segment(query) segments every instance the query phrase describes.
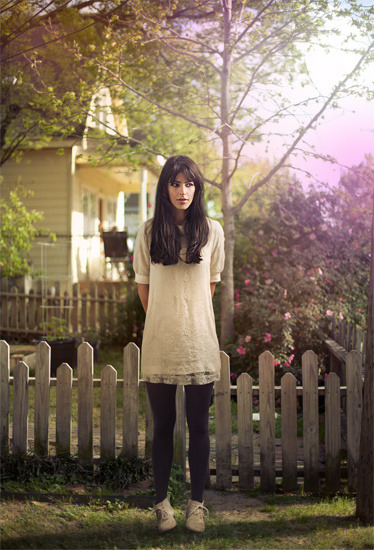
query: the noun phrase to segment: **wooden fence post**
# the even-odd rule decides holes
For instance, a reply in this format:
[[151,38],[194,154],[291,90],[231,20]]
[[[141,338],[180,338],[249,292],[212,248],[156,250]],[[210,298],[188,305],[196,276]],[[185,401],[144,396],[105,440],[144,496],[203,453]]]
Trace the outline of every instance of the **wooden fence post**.
[[123,451],[124,456],[131,457],[138,457],[138,425],[139,403],[139,377],[140,351],[135,343],[131,342],[124,348],[123,357]]
[[361,427],[362,403],[362,361],[361,356],[357,351],[353,350],[348,354],[346,362],[347,392],[347,443],[348,465],[348,484],[349,490],[353,492],[357,490],[360,439]]
[[221,361],[221,372],[220,379],[215,382],[215,421],[216,443],[216,485],[217,489],[230,489],[232,485],[231,442],[231,403],[230,380],[230,365],[229,356],[224,352],[220,351]]
[[88,327],[88,318],[87,303],[88,305],[87,297],[87,293],[83,291],[81,301],[81,321],[82,331],[86,330]]
[[325,454],[326,476],[326,490],[334,493],[340,490],[341,479],[340,444],[341,438],[340,415],[340,378],[334,373],[329,373],[326,379],[325,388]]
[[86,341],[78,347],[78,459],[83,463],[90,464],[93,460],[93,349]]
[[98,289],[97,284],[91,284],[90,287],[90,319],[89,324],[90,322],[90,328],[97,330],[97,307],[98,293]]
[[290,373],[286,373],[281,380],[281,405],[282,427],[282,488],[286,491],[291,491],[297,489],[297,409],[296,386],[296,378]]
[[261,489],[265,491],[275,490],[276,484],[275,455],[275,400],[274,377],[274,358],[269,351],[264,351],[259,358],[259,400],[260,422],[260,481]]
[[78,283],[74,283],[72,287],[72,294],[73,292],[72,303],[73,308],[72,311],[72,326],[73,332],[78,332],[79,330],[79,287]]
[[34,436],[34,452],[40,456],[48,456],[49,450],[49,417],[50,395],[50,372],[51,350],[47,342],[42,341],[37,345],[36,350],[35,388],[35,413]]
[[31,289],[29,293],[28,299],[27,314],[27,325],[28,329],[32,330],[35,328],[36,324],[36,305],[35,294],[33,289]]
[[100,454],[101,460],[110,460],[115,458],[116,450],[116,436],[116,400],[117,378],[117,372],[111,365],[107,365],[101,372],[101,404],[100,435]]
[[178,384],[175,398],[176,400],[176,420],[174,430],[174,462],[178,465],[182,466],[183,470],[183,474],[182,479],[185,480],[186,466],[186,428],[185,405],[185,394],[184,387]]
[[237,380],[237,399],[238,421],[238,449],[239,471],[239,488],[244,489],[254,489],[254,470],[253,447],[253,428],[252,405],[252,378],[246,373],[242,373]]
[[18,313],[17,309],[18,295],[18,291],[16,287],[12,287],[11,292],[11,296],[9,297],[10,305],[10,327],[13,328],[17,328],[18,326]]
[[307,492],[319,491],[319,427],[318,404],[318,359],[316,355],[313,351],[309,350],[303,354],[302,361],[303,399],[303,431],[304,453],[304,487]]
[[7,455],[9,451],[9,389],[10,367],[10,348],[7,342],[0,340],[0,367],[1,371],[0,405],[0,455],[3,456]]
[[56,374],[57,378],[56,389],[56,454],[59,456],[64,455],[69,457],[71,450],[71,436],[72,414],[72,391],[73,369],[66,363],[62,363],[57,369]]
[[27,452],[28,440],[28,397],[29,375],[29,367],[23,362],[21,361],[15,366],[14,371],[13,408],[13,451],[16,456]]

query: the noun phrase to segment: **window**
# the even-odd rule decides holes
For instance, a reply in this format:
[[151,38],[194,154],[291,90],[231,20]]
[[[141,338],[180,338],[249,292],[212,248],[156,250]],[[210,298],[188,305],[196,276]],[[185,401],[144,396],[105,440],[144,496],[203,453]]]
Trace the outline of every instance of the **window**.
[[84,223],[84,235],[93,235],[97,234],[97,194],[84,189],[82,197],[82,208]]

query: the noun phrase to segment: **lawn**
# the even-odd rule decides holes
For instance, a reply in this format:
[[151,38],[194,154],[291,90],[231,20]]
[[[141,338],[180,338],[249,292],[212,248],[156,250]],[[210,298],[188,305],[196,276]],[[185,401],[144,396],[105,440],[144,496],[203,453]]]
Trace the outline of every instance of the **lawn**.
[[360,526],[354,516],[355,502],[354,497],[340,496],[332,498],[285,494],[263,495],[258,492],[244,493],[237,491],[225,492],[210,490],[206,492],[206,502],[209,512],[206,522],[206,531],[202,534],[194,534],[185,530],[185,504],[178,503],[175,508],[178,525],[172,532],[162,535],[158,533],[152,509],[131,508],[119,502],[105,503],[92,501],[91,505],[76,505],[68,502],[44,503],[35,500],[24,503],[13,501],[2,503],[2,549],[26,548],[53,549],[57,548],[122,549],[178,549],[182,548],[207,549],[237,549],[242,548],[283,549],[305,548],[322,549],[373,548],[373,528]]

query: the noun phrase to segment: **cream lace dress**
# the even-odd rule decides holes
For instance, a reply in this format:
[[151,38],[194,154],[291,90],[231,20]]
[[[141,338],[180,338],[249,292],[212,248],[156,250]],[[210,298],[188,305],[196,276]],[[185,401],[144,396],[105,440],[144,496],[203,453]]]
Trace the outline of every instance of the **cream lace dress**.
[[224,265],[224,237],[222,228],[218,222],[208,218],[210,229],[208,241],[201,253],[202,261],[198,264],[187,264],[183,261],[186,251],[186,240],[183,235],[183,227],[179,226],[182,234],[181,258],[176,265],[153,264],[150,259],[150,227],[152,220],[144,223],[140,228],[137,235],[134,250],[134,260],[135,282],[149,285],[149,298],[141,351],[141,377],[148,382],[174,384],[205,384],[219,379],[220,367],[220,355],[209,283],[220,281],[220,275]]

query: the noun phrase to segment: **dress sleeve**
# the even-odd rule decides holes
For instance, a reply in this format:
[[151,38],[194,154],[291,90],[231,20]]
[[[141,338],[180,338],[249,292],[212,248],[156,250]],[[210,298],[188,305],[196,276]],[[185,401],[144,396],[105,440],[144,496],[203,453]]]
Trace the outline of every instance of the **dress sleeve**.
[[139,229],[136,238],[134,248],[134,253],[133,266],[135,273],[135,282],[142,284],[149,284],[150,276],[150,251],[146,231],[146,222]]
[[211,256],[210,275],[210,283],[219,282],[221,279],[220,273],[223,271],[224,265],[224,261],[225,257],[224,250],[224,233],[222,228],[219,222],[215,221],[212,229],[214,236],[212,252]]

